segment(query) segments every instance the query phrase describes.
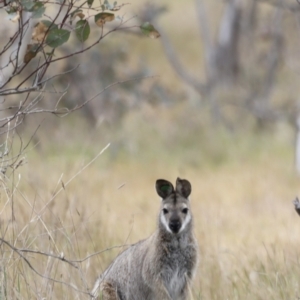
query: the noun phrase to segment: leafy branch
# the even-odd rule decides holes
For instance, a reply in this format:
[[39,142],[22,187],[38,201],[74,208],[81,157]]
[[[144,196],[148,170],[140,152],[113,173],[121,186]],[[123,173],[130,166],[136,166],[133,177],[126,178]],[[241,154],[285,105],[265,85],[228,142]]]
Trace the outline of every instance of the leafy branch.
[[[160,35],[151,24],[132,24],[134,17],[126,19],[119,13],[125,5],[130,3],[112,3],[107,0],[95,3],[94,0],[89,0],[79,3],[73,0],[62,0],[58,2],[46,0],[12,0],[4,2],[4,8],[9,18],[11,26],[15,26],[15,30],[10,38],[6,38],[6,43],[0,51],[0,94],[2,107],[7,103],[6,108],[1,109],[2,113],[0,120],[0,136],[15,130],[22,124],[25,117],[36,113],[49,113],[59,116],[64,116],[83,107],[97,96],[74,106],[70,109],[57,107],[67,92],[69,86],[61,92],[50,90],[48,87],[56,77],[65,75],[75,70],[73,67],[64,72],[60,71],[50,73],[49,68],[64,60],[69,60],[90,50],[100,43],[104,39],[115,32],[135,29],[140,30],[150,38],[156,38]],[[43,101],[47,93],[56,94],[58,98],[51,106],[43,107]],[[118,84],[114,83],[96,94],[98,95],[111,86]],[[24,99],[18,99],[19,95],[23,95]],[[70,45],[67,52],[65,45]],[[111,22],[112,26],[106,24]]]

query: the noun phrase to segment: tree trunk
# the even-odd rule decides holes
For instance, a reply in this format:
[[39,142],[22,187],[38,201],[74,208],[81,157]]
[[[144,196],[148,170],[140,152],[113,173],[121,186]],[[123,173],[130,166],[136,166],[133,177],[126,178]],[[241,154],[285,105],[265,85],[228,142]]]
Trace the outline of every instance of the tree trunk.
[[15,30],[19,32],[18,36],[9,48],[1,55],[0,62],[0,87],[4,85],[23,61],[24,56],[28,45],[31,39],[34,26],[33,22],[31,18],[32,14],[31,12],[22,12],[20,18],[18,22],[18,26]]

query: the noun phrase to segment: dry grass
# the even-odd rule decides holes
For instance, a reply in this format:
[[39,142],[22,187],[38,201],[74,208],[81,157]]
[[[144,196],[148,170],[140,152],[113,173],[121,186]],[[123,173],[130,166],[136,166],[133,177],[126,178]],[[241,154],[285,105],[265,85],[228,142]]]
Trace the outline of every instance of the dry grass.
[[[275,133],[254,135],[230,134],[218,129],[204,129],[202,125],[191,123],[189,128],[182,128],[185,117],[174,111],[163,109],[154,115],[149,108],[127,115],[119,136],[111,129],[101,127],[91,132],[76,132],[77,138],[72,136],[72,129],[67,130],[65,125],[57,128],[56,146],[42,139],[42,148],[29,151],[27,158],[28,163],[15,171],[14,175],[2,183],[1,202],[1,236],[16,248],[39,251],[58,256],[54,258],[37,253],[21,253],[40,274],[36,274],[16,251],[12,251],[7,245],[1,244],[1,262],[0,299],[86,299],[88,295],[78,292],[90,290],[95,278],[120,250],[119,248],[99,254],[81,262],[68,263],[61,260],[80,260],[94,253],[116,245],[131,243],[148,236],[155,228],[159,200],[154,190],[154,183],[157,178],[165,178],[173,181],[179,176],[189,179],[193,184],[192,204],[195,221],[195,233],[199,242],[201,258],[196,279],[192,288],[194,299],[297,299],[299,292],[298,278],[300,273],[299,263],[300,221],[292,206],[292,200],[299,192],[299,180],[292,169],[292,133],[285,127]],[[109,139],[112,143],[111,147],[67,185],[68,180],[84,167],[99,153]],[[53,278],[64,283],[56,283],[41,276]],[[145,120],[153,126],[144,126]],[[5,192],[4,186],[11,188]]]
[[[49,254],[19,252],[0,242],[0,299],[86,299],[96,277],[119,252],[118,248],[89,257],[93,253],[117,245],[136,242],[152,233],[155,228],[159,200],[154,190],[154,183],[157,178],[165,178],[174,182],[177,176],[189,179],[193,185],[192,204],[195,221],[195,231],[199,244],[201,258],[192,291],[193,299],[209,300],[240,299],[299,299],[299,266],[300,220],[293,208],[292,201],[299,192],[299,179],[293,171],[293,134],[289,128],[280,125],[271,132],[250,134],[243,128],[234,134],[230,134],[221,128],[210,128],[205,112],[191,108],[187,112],[183,104],[172,108],[155,108],[147,106],[127,115],[121,128],[109,128],[102,126],[94,130],[87,129],[78,118],[72,121],[72,128],[68,128],[65,120],[50,131],[40,132],[40,144],[26,154],[27,164],[15,170],[14,174],[1,181],[0,198],[0,235],[12,246],[19,249],[38,251]],[[192,1],[188,1],[184,9],[179,2],[174,2],[172,9],[161,21],[171,38],[181,59],[192,72],[203,72],[195,14]],[[144,54],[141,60],[147,62],[164,83],[174,87],[182,84],[169,66],[158,41],[143,40],[132,45],[133,64],[139,65],[137,58]],[[110,141],[111,147],[85,170],[80,172],[101,150]],[[281,81],[283,88],[277,99],[295,90],[286,82]],[[206,1],[209,9],[220,9],[211,1]],[[182,36],[186,36],[189,43],[182,43]],[[65,185],[78,172],[78,176]]]

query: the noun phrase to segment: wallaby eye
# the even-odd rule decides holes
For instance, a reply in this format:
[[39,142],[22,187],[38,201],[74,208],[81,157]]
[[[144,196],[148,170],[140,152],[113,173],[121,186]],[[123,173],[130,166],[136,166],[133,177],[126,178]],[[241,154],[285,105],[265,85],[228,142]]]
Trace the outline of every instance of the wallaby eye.
[[187,214],[188,212],[188,208],[184,208],[183,210],[182,208],[182,213]]
[[164,208],[162,209],[164,210],[162,210],[164,214],[167,214],[168,212],[168,210]]

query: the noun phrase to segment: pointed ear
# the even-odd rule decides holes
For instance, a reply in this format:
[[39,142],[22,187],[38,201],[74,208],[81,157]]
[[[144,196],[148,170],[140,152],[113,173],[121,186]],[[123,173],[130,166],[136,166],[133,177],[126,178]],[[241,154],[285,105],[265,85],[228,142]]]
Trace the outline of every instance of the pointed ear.
[[174,188],[172,184],[168,181],[162,179],[158,179],[156,182],[156,190],[158,195],[163,199],[167,198],[173,191],[174,193]]
[[177,178],[176,183],[176,192],[177,192],[181,195],[186,198],[188,198],[191,193],[191,185],[189,181],[184,179]]

